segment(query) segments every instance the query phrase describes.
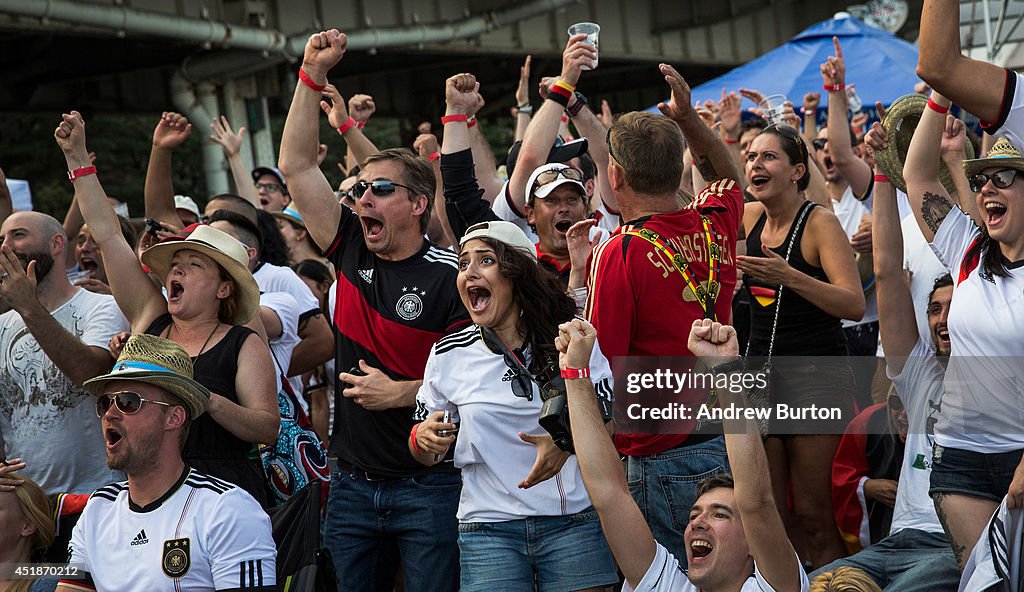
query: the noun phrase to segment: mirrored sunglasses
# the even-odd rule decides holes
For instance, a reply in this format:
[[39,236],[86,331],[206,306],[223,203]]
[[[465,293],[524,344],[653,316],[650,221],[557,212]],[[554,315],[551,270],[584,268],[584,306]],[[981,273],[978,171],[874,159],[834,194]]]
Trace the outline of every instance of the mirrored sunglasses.
[[413,191],[410,187],[390,181],[384,180],[369,182],[361,181],[356,183],[350,190],[351,196],[355,199],[361,198],[368,188],[376,197],[382,197],[390,195],[394,193],[397,187],[401,187]]
[[96,413],[98,417],[103,417],[111,406],[113,404],[119,412],[125,415],[131,415],[137,413],[145,402],[173,408],[174,404],[143,398],[139,393],[131,391],[121,391],[115,393],[99,396],[96,401]]
[[990,180],[996,188],[1003,189],[1010,187],[1021,172],[1016,169],[1003,169],[989,175],[983,173],[979,173],[969,178],[970,189],[975,193],[979,193]]
[[531,194],[541,187],[556,181],[558,178],[562,178],[583,183],[583,173],[576,169],[569,167],[559,169],[546,171],[538,175],[531,190]]

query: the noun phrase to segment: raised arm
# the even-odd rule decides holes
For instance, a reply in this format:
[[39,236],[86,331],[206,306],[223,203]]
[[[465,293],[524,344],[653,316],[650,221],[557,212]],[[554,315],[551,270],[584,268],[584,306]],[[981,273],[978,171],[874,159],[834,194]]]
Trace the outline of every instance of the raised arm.
[[221,146],[228,161],[234,182],[239,195],[247,200],[257,209],[262,209],[258,191],[250,174],[250,168],[246,166],[241,155],[241,148],[246,131],[246,127],[240,127],[236,133],[225,115],[214,118],[210,126],[211,130],[210,140]]
[[940,147],[940,157],[950,174],[955,187],[956,197],[955,201],[965,213],[967,213],[979,228],[984,226],[984,222],[978,207],[975,193],[970,189],[970,185],[963,168],[963,163],[966,156],[966,127],[962,121],[951,114],[946,114],[945,127]]
[[[820,93],[806,93],[803,98],[802,109],[803,118],[802,127],[802,136],[808,149],[812,149],[812,143],[817,137],[818,132],[817,121],[817,111],[820,105]],[[817,159],[812,159],[815,163]]]
[[[434,208],[431,213],[432,218],[431,224],[440,224],[445,240],[450,245],[456,245],[457,241],[449,224],[444,199],[444,189],[441,165],[439,144],[436,136],[432,134],[421,134],[414,140],[413,149],[418,155],[429,163],[435,177],[435,194],[433,198]],[[430,234],[430,226],[427,233]]]
[[475,123],[468,128],[475,169],[475,174],[478,184],[484,191],[485,199],[492,201],[500,195],[504,185],[504,180],[497,174],[497,162],[490,144],[482,132],[480,121],[475,119],[475,115],[484,107],[484,99],[478,88],[476,98],[468,113]]
[[[527,199],[527,182],[534,170],[546,162],[547,156],[558,134],[562,115],[566,105],[558,102],[556,98],[558,93],[548,96],[532,120],[524,138],[513,174],[509,181],[509,188],[514,204],[520,212],[524,212]],[[587,35],[579,34],[569,38],[566,48],[563,53],[562,68],[559,83],[574,89],[579,80],[582,65],[593,63],[597,58],[596,49],[585,41]]]
[[[656,542],[643,516],[629,492],[621,461],[605,426],[598,404],[594,385],[589,378],[565,380],[567,397],[577,459],[587,491],[599,516],[605,536],[614,557],[626,580],[635,586],[641,581],[656,557]],[[577,319],[559,326],[559,335],[556,339],[560,368],[588,368],[597,333],[590,323]]]
[[528,54],[525,59],[524,64],[520,69],[520,76],[515,95],[516,106],[513,111],[515,119],[514,141],[519,141],[523,139],[527,128],[531,120],[533,112],[533,106],[530,102],[529,89],[530,67],[532,56]]
[[[911,207],[927,242],[932,242],[936,232],[954,204],[943,185],[939,182],[941,140],[945,127],[945,114],[929,107],[924,110],[913,135],[904,165],[903,174]],[[931,100],[942,109],[948,109],[950,103],[948,99],[934,91]]]
[[174,191],[172,177],[172,152],[185,141],[191,132],[192,127],[185,116],[172,112],[164,112],[154,130],[151,151],[144,188],[145,214],[147,218],[153,218],[164,224],[177,228],[181,228],[181,221],[177,214],[174,203]]
[[[132,246],[128,244],[120,230],[120,225],[96,174],[78,177],[74,180],[75,198],[95,240],[100,247],[110,287],[118,305],[130,323],[133,332],[143,332],[159,314],[166,312],[166,301],[160,291],[142,269]],[[62,115],[62,121],[55,131],[55,139],[64,153],[69,171],[88,166],[90,162],[86,146],[85,121],[77,111]]]
[[845,87],[845,63],[838,37],[832,37],[836,56],[829,56],[828,61],[820,66],[824,86],[829,87],[827,132],[829,153],[833,162],[849,184],[855,197],[860,200],[865,199],[871,186],[872,174],[871,167],[853,152],[850,127],[848,119],[848,105]]
[[933,88],[985,122],[998,122],[1008,74],[1013,77],[1015,74],[993,64],[969,58],[961,54],[960,33],[960,11],[959,0],[924,0],[920,28],[917,75]]
[[6,177],[1,167],[0,169],[0,226],[13,212],[13,204],[11,195],[7,183]]
[[[327,84],[322,95],[329,100],[322,100],[320,104],[321,108],[328,116],[329,121],[335,129],[344,130],[342,135],[347,145],[349,158],[355,161],[350,163],[350,170],[361,163],[368,157],[379,152],[378,148],[367,138],[358,125],[359,121],[346,110],[344,99],[334,85]],[[367,95],[355,95],[361,97],[360,101],[349,100],[350,105],[359,111],[364,122],[369,119],[369,113],[375,111],[372,98]],[[356,125],[348,125],[350,115]]]
[[329,249],[338,231],[342,211],[333,190],[317,163],[319,116],[318,110],[329,70],[341,60],[347,45],[347,38],[335,29],[311,35],[306,45],[301,70],[312,83],[299,78],[285,123],[280,150],[279,167],[283,174],[296,207],[306,222],[307,230],[321,249]]
[[[601,200],[609,211],[617,213],[619,208],[615,197],[608,182],[607,170],[609,159],[609,153],[606,140],[608,128],[587,105],[583,105],[571,118],[573,124],[580,136],[588,139],[588,153],[594,161],[597,172],[597,189],[594,193],[594,197]],[[576,99],[575,97],[570,101],[569,112],[574,112]],[[596,210],[600,204],[592,200],[590,206],[591,211]]]
[[[796,553],[787,535],[773,498],[767,458],[761,436],[753,419],[728,418],[723,420],[727,453],[734,482],[735,503],[740,514],[746,541],[754,561],[765,580],[778,592],[795,592],[801,589],[800,567]],[[733,327],[705,319],[693,321],[688,340],[688,349],[710,367],[739,360],[737,335]],[[726,388],[718,390],[721,406],[749,407],[745,393]]]
[[667,103],[661,103],[657,106],[661,112],[675,121],[680,128],[686,140],[692,155],[695,167],[705,181],[710,184],[721,179],[731,179],[742,187],[742,178],[740,170],[726,146],[715,132],[704,123],[690,103],[690,87],[674,67],[662,63],[659,68],[672,92],[672,100]]
[[[360,131],[365,127],[376,110],[375,102],[372,96],[366,94],[358,93],[349,98],[347,115],[338,118],[339,125],[347,121],[347,117],[351,116]],[[368,153],[360,158],[359,154],[365,152],[365,145],[357,138],[353,136],[352,140],[355,146],[346,140],[346,164],[350,170],[359,165]],[[340,99],[340,95],[332,85],[328,85],[330,89],[335,89],[331,96],[332,101],[335,93]],[[376,153],[376,149],[372,153]]]
[[[912,296],[904,267],[903,239],[895,189],[890,182],[876,180],[873,210],[873,260],[878,296],[878,309],[881,341],[890,373],[897,374],[901,372],[907,357],[913,349],[919,337]],[[887,146],[889,136],[881,123],[875,122],[864,139],[867,146],[877,154]],[[876,179],[885,176],[876,163]]]

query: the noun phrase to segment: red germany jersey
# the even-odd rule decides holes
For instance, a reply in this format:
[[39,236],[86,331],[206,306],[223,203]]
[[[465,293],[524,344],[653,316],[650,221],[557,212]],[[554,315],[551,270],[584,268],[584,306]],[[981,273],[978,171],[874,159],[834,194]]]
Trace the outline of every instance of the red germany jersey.
[[[682,255],[694,279],[706,289],[709,272],[709,251],[702,215],[709,217],[715,236],[714,241],[721,250],[718,278],[721,284],[715,307],[718,321],[730,322],[733,293],[736,281],[735,249],[743,208],[742,189],[733,180],[723,179],[709,185],[684,209],[628,222],[615,231],[611,238],[597,247],[589,259],[587,317],[597,330],[601,351],[614,365],[616,356],[690,356],[687,340],[692,321],[705,317],[705,312],[693,291],[665,253],[647,240],[628,233],[645,229],[656,232],[672,253]],[[655,454],[676,446],[686,440],[688,434],[615,434],[615,441],[620,452],[632,456]]]

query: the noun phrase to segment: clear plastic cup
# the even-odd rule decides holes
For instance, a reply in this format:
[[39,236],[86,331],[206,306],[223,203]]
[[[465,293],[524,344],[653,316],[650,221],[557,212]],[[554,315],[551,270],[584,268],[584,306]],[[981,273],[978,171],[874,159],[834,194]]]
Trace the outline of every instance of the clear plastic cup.
[[863,107],[862,101],[856,91],[854,84],[848,84],[846,87],[846,91],[849,111],[855,114],[861,111]]
[[783,115],[785,108],[785,104],[788,100],[785,95],[779,94],[771,95],[763,99],[758,105],[762,112],[765,120],[769,126],[784,123]]
[[[570,26],[568,30],[568,35],[571,36],[579,34],[586,34],[587,38],[585,42],[593,45],[596,52],[599,47],[599,37],[600,27],[598,24],[590,22],[580,22]],[[582,66],[581,70],[592,70],[598,68],[599,58],[595,58],[591,66]]]

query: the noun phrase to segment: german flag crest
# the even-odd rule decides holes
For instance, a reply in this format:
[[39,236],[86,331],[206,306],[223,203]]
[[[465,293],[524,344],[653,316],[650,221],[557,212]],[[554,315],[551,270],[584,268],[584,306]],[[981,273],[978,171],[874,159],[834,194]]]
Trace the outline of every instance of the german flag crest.
[[162,564],[163,573],[170,578],[177,579],[182,577],[188,573],[191,564],[190,559],[190,542],[189,538],[182,538],[164,541],[163,545]]

